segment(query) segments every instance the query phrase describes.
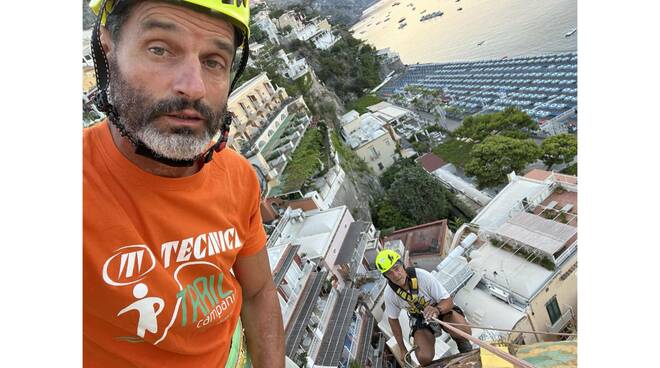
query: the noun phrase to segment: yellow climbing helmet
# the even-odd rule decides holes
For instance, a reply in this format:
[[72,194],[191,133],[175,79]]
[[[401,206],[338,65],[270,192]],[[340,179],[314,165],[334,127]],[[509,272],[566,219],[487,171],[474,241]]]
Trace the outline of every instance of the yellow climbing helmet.
[[[209,10],[211,14],[218,13],[225,15],[231,23],[245,34],[245,39],[249,38],[250,31],[249,22],[250,9],[249,8],[249,0],[176,0],[175,3],[180,2],[193,4]],[[101,24],[105,25],[106,15],[110,13],[114,6],[119,0],[108,0],[105,7],[106,11],[103,13]],[[91,0],[89,5],[94,14],[98,16],[103,0]]]
[[377,254],[375,261],[376,266],[381,273],[385,273],[400,259],[400,255],[396,252],[390,249],[384,249]]

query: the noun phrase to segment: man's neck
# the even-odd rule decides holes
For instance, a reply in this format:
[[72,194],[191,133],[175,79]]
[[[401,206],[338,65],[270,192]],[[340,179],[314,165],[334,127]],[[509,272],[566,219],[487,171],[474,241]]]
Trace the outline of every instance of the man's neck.
[[192,175],[198,172],[201,168],[199,164],[188,167],[175,167],[169,166],[144,156],[139,155],[135,153],[135,147],[127,138],[122,136],[118,129],[113,124],[108,123],[111,133],[113,141],[118,150],[130,161],[141,169],[149,173],[159,176],[176,178],[177,177],[184,177]]

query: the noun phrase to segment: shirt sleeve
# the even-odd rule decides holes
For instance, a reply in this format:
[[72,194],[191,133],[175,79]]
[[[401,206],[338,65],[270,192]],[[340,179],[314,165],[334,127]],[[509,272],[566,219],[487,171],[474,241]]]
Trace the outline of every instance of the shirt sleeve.
[[385,294],[384,298],[385,306],[385,315],[389,318],[394,319],[398,319],[400,314],[401,309],[392,299],[393,294],[388,286],[386,286]]
[[249,175],[251,175],[249,189],[248,191],[251,205],[248,212],[248,222],[246,240],[241,250],[238,254],[239,257],[253,255],[260,251],[266,244],[267,238],[263,225],[260,210],[260,187],[254,170],[250,165]]
[[450,297],[450,295],[439,280],[435,278],[432,274],[425,270],[421,269],[416,269],[417,277],[423,279],[421,285],[428,285],[428,290],[430,295],[433,299],[435,303]]

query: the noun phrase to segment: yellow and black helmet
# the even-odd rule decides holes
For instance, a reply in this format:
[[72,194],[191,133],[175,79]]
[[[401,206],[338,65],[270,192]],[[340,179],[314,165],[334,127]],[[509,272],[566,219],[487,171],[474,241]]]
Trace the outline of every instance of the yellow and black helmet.
[[385,273],[400,259],[400,255],[396,252],[390,249],[384,249],[377,254],[375,261],[376,266],[381,273]]
[[[250,33],[249,20],[250,13],[249,4],[249,0],[177,0],[176,2],[193,4],[199,7],[207,9],[211,13],[218,13],[223,15],[244,34],[245,38],[248,38]],[[111,12],[115,4],[122,0],[108,0],[105,7],[106,11],[102,16],[101,24],[105,26],[106,15]],[[91,0],[89,5],[94,14],[98,16],[103,0]]]

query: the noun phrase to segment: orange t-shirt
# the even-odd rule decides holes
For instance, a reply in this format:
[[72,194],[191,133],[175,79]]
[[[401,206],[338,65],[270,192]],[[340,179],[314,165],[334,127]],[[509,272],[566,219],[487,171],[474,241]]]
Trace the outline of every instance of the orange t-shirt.
[[114,145],[107,122],[84,130],[83,155],[83,359],[85,367],[224,367],[229,352],[231,337],[238,320],[242,302],[241,287],[230,271],[237,257],[253,255],[262,249],[266,241],[259,210],[259,185],[254,170],[248,161],[231,149],[224,149],[194,175],[181,178],[167,178],[149,174],[128,161]]

